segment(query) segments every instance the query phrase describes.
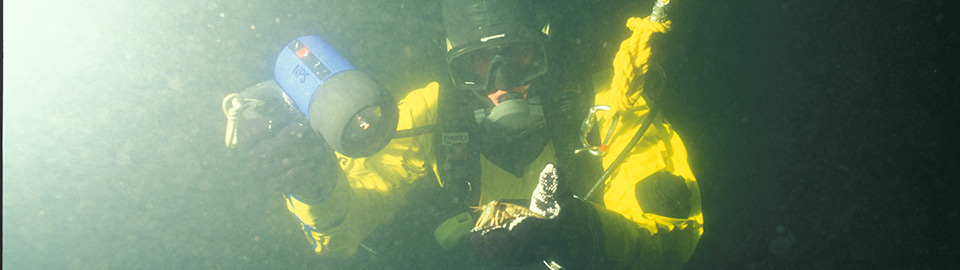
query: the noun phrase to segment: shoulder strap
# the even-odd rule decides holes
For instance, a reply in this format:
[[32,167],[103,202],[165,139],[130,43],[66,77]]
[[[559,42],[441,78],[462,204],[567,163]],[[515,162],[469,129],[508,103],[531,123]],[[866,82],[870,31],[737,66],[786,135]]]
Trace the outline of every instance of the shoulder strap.
[[444,189],[454,192],[465,206],[480,199],[480,183],[481,179],[480,156],[475,135],[480,128],[472,116],[471,105],[467,103],[470,99],[464,98],[462,93],[453,87],[447,76],[440,80],[437,121],[434,138],[434,148],[436,153],[438,177],[441,181]]

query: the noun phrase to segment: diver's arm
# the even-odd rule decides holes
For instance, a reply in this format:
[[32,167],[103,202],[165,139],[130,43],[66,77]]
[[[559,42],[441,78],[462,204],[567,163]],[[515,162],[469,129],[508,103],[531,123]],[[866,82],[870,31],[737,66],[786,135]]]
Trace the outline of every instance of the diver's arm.
[[[666,1],[659,0],[650,18],[629,18],[627,25],[634,33],[623,42],[614,60],[614,75],[610,88],[597,93],[596,104],[610,105],[611,111],[598,113],[600,130],[607,130],[612,126],[616,126],[608,145],[608,151],[603,157],[604,168],[617,167],[609,179],[604,183],[603,206],[594,205],[598,214],[604,237],[604,260],[617,269],[648,268],[679,268],[690,257],[702,233],[703,220],[700,210],[699,188],[689,165],[685,148],[682,142],[666,122],[661,119],[655,119],[653,126],[645,131],[641,142],[631,149],[625,149],[645,118],[651,114],[647,102],[641,95],[643,83],[633,83],[648,71],[648,63],[651,51],[648,41],[654,33],[664,33],[670,30],[670,21],[666,19]],[[660,203],[665,200],[671,200],[683,205],[685,211],[675,218],[670,218],[666,213],[659,213],[649,205]],[[670,190],[673,198],[652,200],[644,189],[661,189]],[[629,155],[622,164],[611,164],[623,150],[630,150]],[[650,180],[662,178],[667,180]]]
[[672,22],[668,20],[663,22],[652,21],[650,17],[642,18],[634,17],[627,20],[626,26],[632,31],[632,35],[622,42],[613,60],[613,76],[609,88],[604,87],[596,95],[596,103],[610,106],[610,113],[640,109],[647,104],[642,101],[641,94],[643,92],[642,81],[634,81],[643,78],[649,68],[649,61],[651,54],[651,48],[648,42],[653,34],[670,32]]
[[[681,172],[666,170],[639,180],[628,174],[616,176],[610,184],[615,187],[607,190],[614,196],[605,196],[605,206],[593,205],[596,210],[602,232],[604,245],[602,253],[605,261],[615,269],[634,269],[638,267],[648,269],[680,268],[691,256],[703,232],[703,219],[700,210],[699,190],[695,179],[690,179],[677,175]],[[682,211],[664,211],[664,205],[681,205]],[[615,194],[636,192],[632,196],[615,199]],[[652,194],[663,194],[660,196],[649,196]],[[639,173],[643,169],[639,169],[634,172]],[[636,168],[634,164],[628,166]]]
[[[404,195],[413,188],[413,183],[428,174],[430,169],[435,163],[431,149],[431,135],[425,134],[412,137],[394,139],[376,154],[362,158],[351,158],[338,154],[340,170],[322,177],[335,178],[336,184],[331,194],[324,200],[317,200],[292,194],[285,194],[288,210],[295,214],[315,252],[320,255],[351,255],[367,236],[388,219],[401,203]],[[435,118],[437,85],[434,83],[423,89],[413,91],[399,103],[399,118],[398,129],[405,129],[432,124]]]
[[[691,256],[703,232],[703,220],[700,204],[700,195],[698,185],[687,160],[687,154],[683,143],[668,124],[656,120],[654,128],[644,136],[644,141],[632,150],[629,157],[612,173],[603,190],[603,205],[593,203],[587,204],[570,201],[560,206],[568,206],[561,210],[561,215],[575,216],[576,222],[565,222],[566,234],[582,236],[564,242],[577,244],[569,246],[576,251],[568,253],[585,255],[599,253],[602,260],[592,264],[604,269],[661,269],[680,268]],[[581,256],[577,258],[566,258],[566,262],[591,262],[593,256]],[[614,132],[615,136],[631,135],[640,127],[625,128],[626,132]],[[610,149],[623,149],[624,140],[615,140],[610,145]],[[591,239],[591,235],[599,235],[599,239]],[[589,207],[576,207],[579,205],[589,205]],[[630,123],[621,123],[622,128]]]

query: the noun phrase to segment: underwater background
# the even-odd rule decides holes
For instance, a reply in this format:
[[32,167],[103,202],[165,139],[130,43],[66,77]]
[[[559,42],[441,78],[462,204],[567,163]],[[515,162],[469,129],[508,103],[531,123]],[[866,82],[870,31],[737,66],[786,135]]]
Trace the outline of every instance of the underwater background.
[[[314,255],[294,217],[285,210],[281,197],[263,179],[253,179],[242,158],[222,146],[226,121],[219,105],[224,96],[270,78],[276,54],[291,40],[307,34],[320,35],[358,68],[370,73],[397,98],[438,78],[444,60],[439,0],[118,1],[19,0],[3,2],[2,261],[3,269],[385,269],[493,269],[460,250],[442,254],[429,237],[436,225],[428,222],[432,208],[425,206],[397,216],[395,225],[384,229],[397,239],[366,241],[376,253],[361,250],[352,261],[327,260]],[[949,269],[958,264],[958,144],[955,131],[960,119],[957,8],[951,1],[709,1],[675,0],[673,6],[674,32],[654,38],[654,60],[665,68],[669,81],[662,112],[684,139],[701,188],[706,231],[687,269]],[[620,41],[629,34],[623,24],[629,16],[646,16],[654,1],[538,1],[553,24],[552,47],[567,56],[551,59],[563,67],[562,80],[581,80],[607,68]]]

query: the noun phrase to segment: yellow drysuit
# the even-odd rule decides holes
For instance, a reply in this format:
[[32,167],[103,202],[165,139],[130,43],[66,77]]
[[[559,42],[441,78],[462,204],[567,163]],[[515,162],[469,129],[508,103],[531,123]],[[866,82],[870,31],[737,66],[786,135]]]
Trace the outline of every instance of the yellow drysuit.
[[[606,263],[620,269],[639,267],[679,267],[690,257],[702,233],[703,224],[698,186],[689,166],[684,145],[669,125],[661,119],[657,119],[622,164],[618,166],[602,187],[602,201],[594,204],[599,214],[605,246],[603,252]],[[388,221],[417,181],[436,168],[433,134],[425,134],[413,137],[394,139],[382,151],[365,158],[339,157],[343,174],[339,174],[333,195],[322,202],[285,194],[288,209],[296,215],[318,254],[352,254],[364,238],[379,226]],[[600,130],[605,131],[615,125],[607,144],[609,150],[602,155],[604,168],[608,168],[638,130],[650,109],[641,95],[642,89],[628,89],[635,75],[646,74],[650,49],[647,43],[652,33],[669,31],[669,23],[657,23],[639,18],[631,18],[626,25],[633,31],[633,35],[623,42],[614,60],[614,74],[612,84],[596,94],[596,103],[610,106],[612,110],[598,113]],[[692,195],[689,200],[690,214],[686,219],[675,219],[644,212],[638,203],[635,187],[638,182],[662,170],[683,177]],[[538,182],[539,173],[547,163],[556,160],[553,144],[548,144],[538,158],[525,168],[524,178],[519,179],[485,159],[481,160],[483,198],[488,199],[528,199]],[[437,118],[438,84],[434,82],[410,93],[399,102],[400,117],[397,129],[406,129],[434,124]]]

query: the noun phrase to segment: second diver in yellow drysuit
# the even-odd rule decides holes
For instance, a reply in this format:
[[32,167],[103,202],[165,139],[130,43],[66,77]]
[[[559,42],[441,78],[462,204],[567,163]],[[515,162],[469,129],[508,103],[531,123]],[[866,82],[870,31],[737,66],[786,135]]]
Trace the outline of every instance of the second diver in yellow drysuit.
[[[649,18],[629,18],[627,26],[633,34],[622,42],[613,62],[613,81],[596,92],[595,105],[606,105],[607,110],[597,110],[594,117],[603,144],[598,154],[608,175],[602,183],[582,183],[576,186],[595,187],[599,196],[587,196],[592,190],[571,190],[554,200],[561,208],[558,219],[528,223],[565,222],[561,225],[544,225],[563,236],[553,240],[541,239],[549,246],[536,248],[538,239],[551,236],[538,234],[531,239],[512,227],[471,233],[476,247],[483,254],[511,265],[540,261],[569,268],[622,269],[657,268],[679,268],[690,258],[703,231],[699,189],[680,138],[666,121],[652,112],[640,86],[648,70],[649,40],[653,34],[669,32],[670,24],[663,13],[667,2],[660,0]],[[317,255],[351,255],[366,237],[390,220],[416,182],[436,174],[442,186],[458,178],[442,171],[446,160],[459,161],[472,154],[467,146],[482,132],[445,132],[441,126],[439,131],[393,139],[375,154],[356,159],[337,153],[341,172],[334,179],[318,179],[331,183],[332,191],[318,199],[313,190],[296,189],[284,194],[288,210],[297,217]],[[544,42],[538,31],[517,20],[505,20],[496,16],[519,16],[512,0],[467,1],[444,0],[444,21],[448,37],[448,56],[454,88],[469,88],[479,83],[488,87],[476,87],[482,98],[489,98],[494,107],[512,100],[497,98],[510,95],[521,101],[528,100],[529,77],[538,77],[546,67],[537,51]],[[506,167],[490,159],[503,158],[486,152],[479,156],[479,177],[482,205],[492,200],[529,200],[535,189],[543,189],[543,178],[553,166],[558,157],[553,141],[521,142],[540,151],[528,156],[525,166]],[[411,92],[398,103],[399,119],[396,130],[407,130],[440,125],[442,92],[463,89],[441,89],[441,83],[435,82]],[[630,148],[630,142],[648,117],[654,117],[651,125],[643,130],[642,139]],[[495,122],[489,109],[476,111],[476,120]],[[470,21],[470,12],[478,12],[499,20]],[[537,116],[524,115],[514,122],[536,126]],[[442,245],[451,245],[457,241],[439,239]],[[521,255],[510,253],[517,250],[535,250]],[[541,249],[570,249],[557,251],[533,252]],[[624,151],[629,151],[620,161],[614,162]],[[498,258],[527,255],[532,258]]]

